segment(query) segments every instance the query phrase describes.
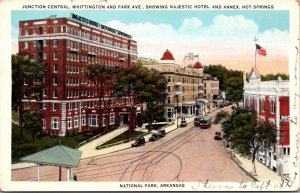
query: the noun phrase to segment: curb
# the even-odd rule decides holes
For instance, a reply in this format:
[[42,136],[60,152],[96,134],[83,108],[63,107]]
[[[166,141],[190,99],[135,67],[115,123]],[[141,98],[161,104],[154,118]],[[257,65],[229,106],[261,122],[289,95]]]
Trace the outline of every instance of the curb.
[[232,159],[241,170],[246,173],[249,177],[253,179],[253,180],[258,182],[259,180],[255,177],[243,167],[241,166],[241,162],[237,159],[234,153],[231,153],[227,150],[229,149],[225,147],[227,146],[223,147],[226,148],[227,152],[227,153],[230,157],[230,159]]

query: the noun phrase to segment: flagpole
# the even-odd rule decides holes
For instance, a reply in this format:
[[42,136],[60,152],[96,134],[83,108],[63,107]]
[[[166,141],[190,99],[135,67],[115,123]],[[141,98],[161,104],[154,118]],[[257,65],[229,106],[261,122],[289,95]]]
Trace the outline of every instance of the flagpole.
[[255,69],[256,67],[256,60],[257,54],[256,41],[259,40],[255,37],[254,41],[255,43]]

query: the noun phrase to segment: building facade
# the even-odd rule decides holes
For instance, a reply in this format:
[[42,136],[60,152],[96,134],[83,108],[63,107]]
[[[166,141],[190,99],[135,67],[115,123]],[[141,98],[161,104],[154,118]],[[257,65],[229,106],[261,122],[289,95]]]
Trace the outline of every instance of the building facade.
[[267,122],[275,125],[277,129],[276,136],[276,144],[273,144],[270,148],[262,149],[258,152],[258,160],[274,171],[275,171],[280,175],[287,175],[289,171],[290,144],[289,123],[289,80],[281,80],[280,76],[277,80],[262,81],[257,69],[253,68],[251,72],[248,80],[244,80],[244,107],[253,110],[257,112],[258,118],[258,125]]
[[215,77],[210,76],[212,75],[206,74],[205,73],[203,80],[204,87],[203,98],[206,99],[209,105],[209,107],[213,107],[213,101],[219,99],[220,94],[219,87],[219,80]]
[[[22,110],[31,109],[37,109],[41,111],[43,119],[43,131],[52,135],[64,136],[68,133],[75,133],[87,130],[92,130],[98,128],[101,132],[110,130],[128,122],[128,116],[131,111],[129,107],[133,105],[139,118],[143,107],[139,103],[133,104],[132,98],[126,97],[117,100],[112,94],[108,87],[111,82],[108,79],[107,84],[103,91],[104,100],[100,103],[97,88],[94,82],[85,77],[85,73],[89,65],[99,65],[109,67],[117,67],[127,68],[133,65],[137,62],[137,42],[133,40],[131,36],[121,31],[109,27],[77,15],[71,14],[70,18],[51,18],[23,21],[19,21],[19,53],[29,56],[37,61],[41,62],[45,67],[46,71],[42,81],[45,86],[43,89],[41,98],[37,100],[30,95],[24,96]],[[28,84],[24,80],[24,88]]]
[[198,62],[191,68],[185,68],[177,64],[175,64],[175,60],[172,53],[168,50],[166,50],[163,55],[160,63],[151,65],[146,65],[144,66],[150,69],[155,69],[165,76],[168,84],[167,87],[167,95],[165,103],[165,107],[164,118],[167,120],[174,120],[177,116],[176,117],[177,108],[180,115],[184,117],[190,117],[194,115],[199,113],[199,108],[197,108],[197,102],[203,95],[203,68],[202,64]]

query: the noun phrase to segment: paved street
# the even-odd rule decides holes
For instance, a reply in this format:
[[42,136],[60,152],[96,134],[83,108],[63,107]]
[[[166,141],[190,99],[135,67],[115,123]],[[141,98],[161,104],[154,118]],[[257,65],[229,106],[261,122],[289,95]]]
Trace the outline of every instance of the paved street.
[[[219,182],[224,181],[253,181],[250,177],[238,167],[234,161],[228,155],[224,146],[223,141],[218,141],[214,140],[214,132],[221,130],[220,125],[214,125],[208,129],[201,129],[198,127],[194,127],[192,122],[187,127],[178,129],[168,134],[163,138],[155,142],[149,142],[144,146],[128,149],[113,153],[81,160],[79,167],[75,168],[73,173],[77,175],[78,181],[173,181],[182,181],[186,182],[193,181],[206,180]],[[32,181],[36,180],[37,167],[32,167],[12,171],[12,180],[27,180]],[[42,166],[40,172],[42,181],[54,181],[58,180],[58,167]],[[66,179],[65,171],[63,169],[63,179]]]

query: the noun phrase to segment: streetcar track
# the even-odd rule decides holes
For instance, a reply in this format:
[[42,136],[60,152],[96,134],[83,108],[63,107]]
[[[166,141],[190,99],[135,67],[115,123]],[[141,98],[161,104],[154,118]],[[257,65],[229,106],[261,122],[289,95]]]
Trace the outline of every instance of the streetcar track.
[[[199,135],[199,134],[204,132],[206,130],[200,130],[200,132],[196,132],[198,133],[194,136],[193,136],[187,140],[187,141],[182,144],[181,143],[178,149],[188,142],[192,139]],[[154,171],[158,164],[159,163],[165,158],[170,154],[168,154],[166,155],[157,162],[156,163],[153,169],[152,170],[151,174],[149,179],[151,179],[153,171]],[[170,180],[171,181],[179,177],[179,176],[181,172],[182,166],[181,164],[181,168],[179,173],[175,178]],[[149,167],[147,167],[144,173],[145,173],[148,168]],[[142,180],[143,182],[144,180],[144,174]],[[170,151],[172,152],[175,150]],[[177,149],[178,148],[174,149],[177,150]],[[181,158],[180,159],[181,161]]]
[[[165,142],[152,149],[152,151],[156,149],[158,149],[162,147],[170,144],[174,142],[176,142],[177,139],[182,137],[183,136],[188,133],[190,133],[197,129],[198,128],[194,126],[194,127],[191,128],[178,135],[173,138],[172,138]],[[130,163],[125,170],[123,175],[119,178],[119,181],[122,181],[122,179],[125,173],[127,173],[126,170],[136,161],[134,161]],[[145,153],[141,155],[140,154],[141,159],[149,152],[147,152]],[[149,156],[151,156],[150,154]],[[146,157],[148,157],[147,155]]]
[[[146,154],[149,154],[149,152],[153,152],[153,150],[166,147],[166,146],[171,144],[175,142],[179,139],[183,137],[186,137],[186,135],[191,133],[192,135],[194,134],[193,131],[200,129],[197,127],[191,127],[191,128],[178,135],[171,139],[161,144],[150,151],[148,151],[144,153],[141,155],[135,156],[131,158],[118,161],[115,162],[102,164],[98,166],[91,166],[87,171],[86,169],[88,168],[82,168],[74,170],[74,173],[85,173],[91,171],[103,169],[107,169],[109,168],[127,164],[125,163],[136,158],[141,158],[128,163],[129,164],[131,165],[132,163],[140,160],[142,161],[152,155],[153,155],[153,153],[145,157]],[[134,154],[138,154],[143,152],[134,152],[132,153],[127,153],[111,155],[103,157],[98,158],[93,160],[95,162],[102,159],[114,157],[122,155]],[[42,175],[41,178],[45,179],[49,179],[51,175],[52,176],[58,175],[57,174],[57,173],[54,173],[50,174]],[[30,177],[32,178],[20,179],[23,180],[35,179],[37,177]],[[111,172],[117,171],[119,170],[112,170],[114,171],[110,171]],[[143,163],[145,164],[149,163],[147,162]],[[104,166],[110,166],[108,167],[102,167]],[[106,173],[109,173],[109,170],[108,172],[104,172]],[[157,164],[155,161],[154,164]],[[125,168],[128,169],[129,167]]]
[[[176,139],[174,142],[177,142],[175,145],[166,150],[168,153],[169,151],[169,150],[175,147],[180,146],[186,143],[187,142],[186,139],[191,136],[196,135],[194,134],[197,133],[201,133],[201,129],[200,132],[196,132],[200,130],[197,129],[195,133],[192,133],[192,132],[187,133],[190,134],[190,133],[192,134],[187,136],[187,135],[188,134],[183,135],[180,136],[184,139],[178,142]],[[157,156],[150,160],[153,160],[159,157],[165,153],[163,153]],[[153,154],[146,156],[148,157],[143,158],[143,160],[142,161],[146,159],[146,158],[151,156],[155,153],[151,153]],[[161,149],[165,148],[166,147],[168,146],[163,146]],[[132,173],[130,180],[131,181],[132,179],[132,175],[133,175]],[[139,166],[141,162],[136,166],[137,167]],[[143,165],[147,163],[146,161],[144,164],[143,162]],[[180,142],[184,142],[183,144]]]
[[[201,130],[198,132],[196,132],[191,135],[188,136],[184,139],[178,143],[174,146],[168,149],[168,152],[172,152],[178,149],[188,142],[195,137],[199,135],[199,134],[204,132],[206,130]],[[159,163],[165,158],[170,154],[168,154],[166,155],[156,162],[155,166],[152,170],[153,172],[154,170],[158,164]],[[142,181],[144,181],[144,174],[145,174],[147,170],[149,165],[148,165],[145,170],[142,178]],[[161,157],[159,156],[163,156],[163,154],[160,155],[155,158]],[[180,174],[179,172],[178,177]],[[171,182],[173,180],[172,178]],[[151,174],[150,177],[151,179]],[[174,148],[175,146],[175,150]],[[193,137],[190,137],[191,136]],[[182,142],[184,143],[181,143]],[[170,150],[171,149],[173,150]]]

